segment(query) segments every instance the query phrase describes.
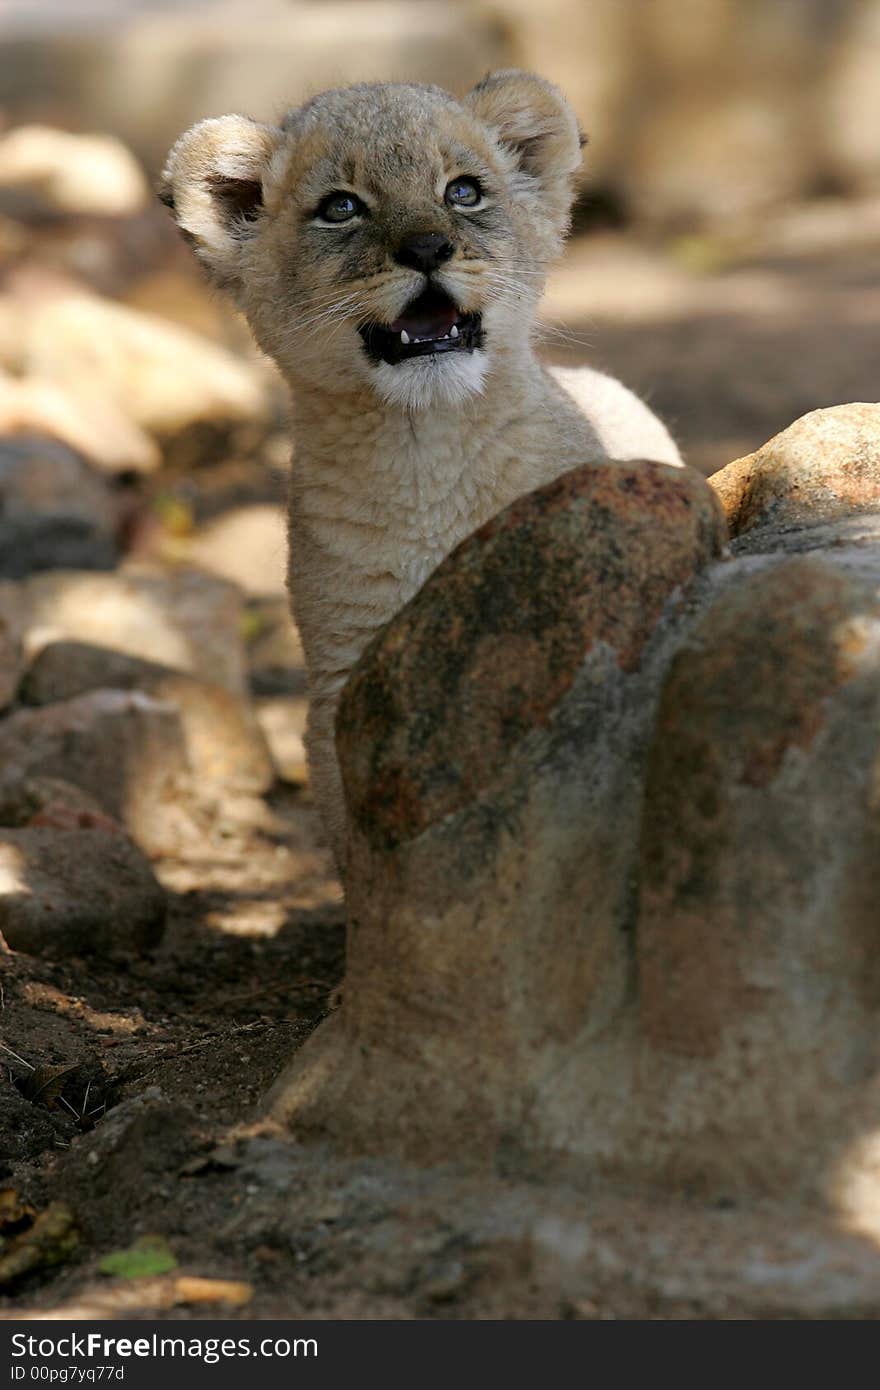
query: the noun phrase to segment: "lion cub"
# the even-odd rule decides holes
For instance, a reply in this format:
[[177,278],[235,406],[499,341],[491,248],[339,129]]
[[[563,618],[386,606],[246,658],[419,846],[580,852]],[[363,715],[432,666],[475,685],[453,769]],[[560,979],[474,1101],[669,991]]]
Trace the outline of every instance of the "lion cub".
[[289,589],[308,664],[311,704],[307,739],[313,789],[339,866],[345,863],[345,813],[334,743],[334,718],[341,687],[371,636],[401,608],[458,542],[516,497],[587,460],[648,458],[678,465],[680,456],[664,425],[619,382],[589,369],[551,373],[535,357],[531,338],[546,271],[567,231],[581,144],[575,116],[558,89],[535,75],[508,70],[490,75],[461,100],[428,85],[368,84],[326,92],[287,114],[277,128],[234,115],[200,122],[180,139],[169,156],[161,194],[213,279],[232,293],[264,351],[275,359],[291,388],[296,449],[289,509]]

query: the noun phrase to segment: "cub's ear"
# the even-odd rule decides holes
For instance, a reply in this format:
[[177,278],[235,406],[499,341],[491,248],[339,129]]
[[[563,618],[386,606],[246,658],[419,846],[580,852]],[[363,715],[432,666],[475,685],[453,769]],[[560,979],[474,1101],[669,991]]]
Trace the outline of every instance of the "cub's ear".
[[253,232],[263,210],[264,179],[282,132],[241,116],[231,115],[202,121],[181,136],[170,152],[158,188],[158,197],[171,209],[176,221],[215,281],[232,290],[239,281],[242,244]]
[[574,112],[559,89],[549,82],[533,74],[517,70],[506,70],[488,74],[464,99],[464,104],[492,130],[500,144],[511,153],[521,176],[519,189],[525,194],[537,192],[549,205],[548,210],[564,230],[574,193],[574,176],[580,166],[583,141]]

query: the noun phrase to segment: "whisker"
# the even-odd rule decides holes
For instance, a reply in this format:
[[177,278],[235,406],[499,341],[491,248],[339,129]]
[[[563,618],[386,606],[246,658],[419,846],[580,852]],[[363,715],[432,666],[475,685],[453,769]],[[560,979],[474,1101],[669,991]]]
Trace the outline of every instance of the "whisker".
[[[561,326],[547,323],[537,317],[532,324],[532,331],[536,336],[544,338],[554,338],[568,345],[586,349],[591,348],[595,345],[588,339]],[[495,285],[495,292],[491,298],[491,302],[515,310],[521,307],[518,301],[510,296],[502,285]]]

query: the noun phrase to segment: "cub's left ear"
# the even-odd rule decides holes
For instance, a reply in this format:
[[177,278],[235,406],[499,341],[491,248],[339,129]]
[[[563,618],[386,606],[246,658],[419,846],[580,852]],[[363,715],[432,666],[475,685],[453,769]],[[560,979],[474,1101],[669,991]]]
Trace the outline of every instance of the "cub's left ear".
[[157,190],[160,198],[171,210],[178,224],[214,281],[234,292],[240,282],[242,248],[262,215],[265,177],[282,136],[281,131],[235,114],[221,118],[204,120],[185,133],[171,150]]
[[582,139],[575,114],[559,89],[549,82],[533,74],[516,70],[507,70],[489,74],[464,99],[464,104],[491,129],[502,146],[513,154],[519,170],[541,194],[562,231],[566,223],[574,193],[574,177],[581,164]]

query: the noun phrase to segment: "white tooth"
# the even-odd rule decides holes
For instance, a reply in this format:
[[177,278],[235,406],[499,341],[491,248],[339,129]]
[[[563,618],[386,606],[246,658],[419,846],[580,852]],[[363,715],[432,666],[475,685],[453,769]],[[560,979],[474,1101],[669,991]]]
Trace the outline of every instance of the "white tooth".
[[454,338],[458,338],[458,329],[457,325],[453,325],[448,335],[449,337]]
[[402,330],[400,334],[401,343],[404,345],[409,345],[411,341],[410,337],[406,331]]

